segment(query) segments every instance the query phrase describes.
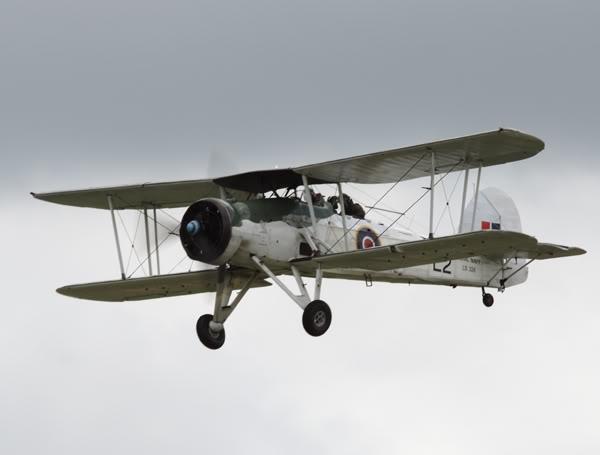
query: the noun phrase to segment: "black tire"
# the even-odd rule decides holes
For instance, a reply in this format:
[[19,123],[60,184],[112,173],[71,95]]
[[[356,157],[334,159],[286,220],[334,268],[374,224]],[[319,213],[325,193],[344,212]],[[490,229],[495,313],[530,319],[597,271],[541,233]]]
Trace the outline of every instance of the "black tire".
[[494,303],[494,298],[491,294],[487,293],[486,292],[483,296],[483,304],[487,307],[491,307]]
[[304,310],[302,320],[304,328],[309,335],[317,337],[322,335],[329,329],[332,319],[332,314],[329,306],[324,301],[318,300],[314,300],[308,304]]
[[217,332],[211,330],[209,324],[213,320],[213,316],[209,314],[206,314],[201,316],[198,320],[196,325],[196,329],[198,337],[204,346],[210,349],[215,350],[220,348],[224,344],[225,340],[225,328]]

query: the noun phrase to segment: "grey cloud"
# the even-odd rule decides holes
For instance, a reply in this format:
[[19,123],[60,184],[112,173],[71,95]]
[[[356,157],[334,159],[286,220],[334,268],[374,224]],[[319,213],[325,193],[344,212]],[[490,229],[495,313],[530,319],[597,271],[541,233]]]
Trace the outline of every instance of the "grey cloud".
[[91,176],[96,168],[111,169],[117,163],[130,167],[163,168],[167,158],[174,169],[202,169],[203,160],[212,151],[252,155],[257,166],[272,166],[274,157],[288,165],[299,153],[310,162],[327,154],[341,156],[505,126],[526,129],[554,144],[581,146],[589,157],[597,118],[599,64],[593,57],[599,43],[596,31],[597,3],[516,2],[512,3],[383,2],[379,3],[313,2],[294,4],[275,2],[232,3],[150,2],[107,2],[97,4],[61,1],[50,3],[7,2],[2,20],[3,104],[0,113],[0,144],[13,176],[37,161],[54,168],[67,162],[75,170]]

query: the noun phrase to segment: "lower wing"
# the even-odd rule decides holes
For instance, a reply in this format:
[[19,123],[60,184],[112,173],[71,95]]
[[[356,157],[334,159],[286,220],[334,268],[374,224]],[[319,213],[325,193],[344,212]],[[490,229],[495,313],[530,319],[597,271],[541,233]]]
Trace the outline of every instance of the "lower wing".
[[[63,295],[82,299],[115,302],[134,301],[192,294],[210,292],[216,292],[218,269],[200,271],[120,280],[71,285],[59,288],[57,292]],[[234,289],[240,289],[249,281],[255,272],[251,270],[237,269],[232,271],[232,284]],[[251,287],[260,287],[268,286],[272,284],[262,279],[258,278],[251,282]]]
[[343,268],[354,268],[379,271],[423,265],[444,261],[479,256],[484,256],[498,258],[514,258],[547,259],[585,254],[585,250],[575,247],[570,247],[538,242],[536,238],[519,232],[501,231],[479,231],[431,239],[397,244],[326,255],[293,259],[292,263],[302,270],[311,271],[320,266],[324,269]]

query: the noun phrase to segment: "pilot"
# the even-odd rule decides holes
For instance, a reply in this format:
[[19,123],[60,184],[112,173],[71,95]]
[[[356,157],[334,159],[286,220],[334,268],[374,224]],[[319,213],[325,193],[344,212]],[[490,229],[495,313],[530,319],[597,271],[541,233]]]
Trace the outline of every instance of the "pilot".
[[353,218],[354,217],[360,219],[364,219],[366,214],[363,208],[360,204],[356,203],[353,203],[351,210]]
[[314,206],[324,206],[325,204],[325,200],[322,194],[320,193],[315,193],[311,188],[310,192],[311,198]]
[[337,213],[339,206],[339,200],[338,196],[335,195],[328,198],[327,197],[327,202],[331,205],[332,209]]
[[[354,218],[363,219],[365,218],[365,212],[363,208],[360,204],[354,202],[351,197],[344,193],[343,194],[344,206],[346,215],[354,217]],[[339,196],[330,196],[327,200],[331,205],[333,209],[337,212],[339,205]]]

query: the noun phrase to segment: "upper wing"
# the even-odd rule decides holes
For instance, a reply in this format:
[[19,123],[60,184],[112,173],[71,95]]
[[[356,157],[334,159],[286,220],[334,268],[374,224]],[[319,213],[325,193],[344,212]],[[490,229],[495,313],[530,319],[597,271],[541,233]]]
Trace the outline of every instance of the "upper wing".
[[529,158],[543,150],[545,144],[536,137],[515,130],[501,129],[495,131],[379,152],[293,168],[251,172],[218,178],[215,182],[225,187],[257,193],[282,188],[295,187],[302,184],[302,175],[307,176],[309,183],[325,183],[348,182],[363,184],[389,183],[431,175],[431,152],[435,152],[435,174],[445,173],[451,170],[462,170],[466,167],[471,168],[491,166]]
[[[117,302],[142,300],[201,293],[210,292],[215,292],[217,280],[217,269],[203,271],[138,278],[72,285],[56,289],[59,294],[82,299]],[[244,269],[233,271],[232,282],[234,289],[240,289],[250,277],[253,271]],[[250,287],[261,287],[271,285],[266,281],[257,277]]]
[[535,238],[525,234],[507,231],[479,231],[433,239],[417,241],[315,257],[294,259],[293,263],[304,270],[312,270],[319,265],[326,269],[343,268],[354,268],[378,271],[410,267],[457,259],[479,256],[487,256],[505,258],[514,257],[544,259],[556,257],[584,254],[584,249],[563,247],[555,245],[538,243]]
[[[134,185],[45,193],[31,193],[35,198],[59,204],[104,209],[108,209],[108,196],[111,196],[114,209],[140,209],[152,207],[165,208],[186,207],[199,199],[207,197],[219,197],[220,193],[219,185],[210,180],[204,180],[196,180],[159,183],[150,183]],[[234,196],[241,199],[248,195],[243,192],[235,192]]]
[[427,176],[431,175],[431,151],[435,152],[436,173],[444,173],[454,168],[461,170],[465,167],[473,168],[491,166],[529,158],[540,152],[544,147],[544,142],[533,136],[513,130],[501,129],[500,130],[413,146],[294,168],[295,172],[317,179],[332,182],[351,182],[365,184],[388,183],[396,182],[405,174],[404,180]]
[[107,197],[111,195],[114,209],[139,209],[152,207],[163,208],[186,207],[200,198],[220,196],[220,187],[228,188],[231,195],[238,199],[245,199],[249,194],[266,192],[284,188],[293,188],[302,184],[302,175],[307,176],[309,184],[344,182],[351,182],[363,184],[389,183],[427,176],[431,173],[430,152],[435,152],[436,174],[467,168],[491,166],[532,157],[544,148],[544,143],[533,136],[512,130],[501,129],[495,131],[408,147],[401,148],[288,169],[275,169],[250,172],[212,179],[135,185],[46,193],[31,193],[37,199],[68,205],[108,209]]

